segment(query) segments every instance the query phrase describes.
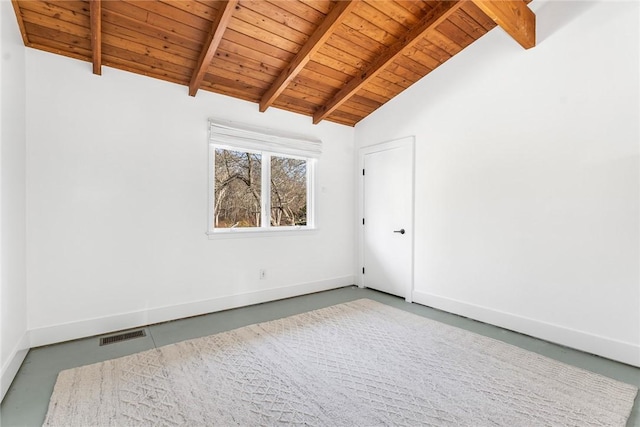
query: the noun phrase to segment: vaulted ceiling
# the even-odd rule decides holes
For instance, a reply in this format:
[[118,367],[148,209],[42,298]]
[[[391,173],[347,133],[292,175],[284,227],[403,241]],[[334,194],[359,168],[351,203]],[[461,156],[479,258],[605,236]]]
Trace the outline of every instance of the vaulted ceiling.
[[386,0],[196,0],[12,0],[25,45],[34,48],[90,62],[95,74],[100,74],[103,65],[184,85],[192,97],[202,89],[258,103],[260,111],[273,107],[311,116],[314,123],[326,120],[352,126],[484,35],[498,25],[526,49],[535,45],[535,17],[526,4],[531,0],[474,0],[448,1]]

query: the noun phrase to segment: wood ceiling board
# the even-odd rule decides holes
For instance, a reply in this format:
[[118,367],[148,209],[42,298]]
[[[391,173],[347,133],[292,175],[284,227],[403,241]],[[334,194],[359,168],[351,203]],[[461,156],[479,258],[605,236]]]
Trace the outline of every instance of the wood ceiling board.
[[279,70],[286,66],[286,62],[260,53],[236,44],[231,44],[227,43],[223,40],[215,56],[222,56],[231,61],[240,62],[246,60],[253,64],[258,64],[251,67],[262,70],[263,69],[273,75],[276,76]]
[[[225,56],[215,57],[211,63],[206,74],[210,76],[219,75],[223,70],[234,75],[235,79],[242,81],[244,83],[256,86],[264,90],[269,86],[274,77],[272,74],[264,72],[264,70],[254,69],[249,63],[245,64],[232,61],[228,61]],[[256,66],[255,62],[253,65]]]
[[185,0],[159,0],[163,3],[182,10],[183,11],[212,22],[215,18],[219,9],[219,1],[212,1],[206,4],[198,2]]
[[351,127],[354,127],[355,125],[353,122],[345,120],[343,120],[338,117],[334,118],[335,117],[329,117],[328,119],[327,117],[327,121],[343,125]]
[[366,107],[371,108],[377,108],[384,104],[388,100],[383,101],[381,100],[379,101],[370,96],[370,93],[362,90],[355,95],[349,100],[359,103]]
[[182,85],[186,85],[184,78],[169,71],[147,68],[142,71],[139,64],[134,61],[124,59],[121,55],[115,56],[108,54],[103,51],[103,65],[108,66],[112,68],[134,73],[140,75]]
[[[71,58],[89,62],[91,57],[91,51],[88,39],[83,39],[87,43],[87,48],[78,44],[70,45],[64,42],[60,42],[38,36],[34,33],[30,33],[30,47],[51,53],[69,57]],[[60,33],[63,37],[75,37],[67,34]],[[48,29],[52,31],[57,31],[55,30]]]
[[377,41],[344,24],[342,24],[336,31],[334,35],[349,41],[353,46],[355,48],[365,49],[367,52],[378,53],[382,51],[385,47],[384,45]]
[[[227,42],[231,45],[236,45],[255,52],[260,55],[289,63],[295,54],[280,48],[279,48],[236,31],[228,27],[221,43],[226,46],[225,42]],[[226,49],[230,50],[232,49],[228,48]]]
[[[132,4],[117,0],[108,0],[103,5],[103,17],[108,21],[108,15],[111,14],[113,20],[123,19],[122,25],[135,30],[143,34],[196,50],[199,52],[204,41],[207,33],[188,26],[183,25],[169,19],[158,16]],[[147,2],[141,1],[140,5]]]
[[[102,0],[100,18],[102,64],[151,77],[186,85],[192,80],[200,58],[205,71],[201,89],[255,102],[275,87],[285,98],[273,106],[314,116],[314,122],[323,119],[352,126],[373,111],[442,64],[497,25],[472,1],[456,2],[456,10],[420,36],[416,36],[390,56],[397,43],[411,38],[416,26],[437,9],[449,7],[453,2],[400,0],[363,0],[349,5],[354,9],[324,37],[317,50],[306,47],[334,7],[344,7],[345,3],[326,0],[239,0],[210,61],[203,57],[216,18],[224,2],[217,0]],[[25,45],[95,63],[91,43],[90,1],[12,0]],[[526,3],[507,1],[512,6],[529,14]],[[297,66],[292,62],[298,54],[304,59]]]
[[198,57],[199,51],[182,46],[159,38],[149,37],[142,33],[133,29],[129,26],[125,28],[126,22],[122,19],[113,19],[112,13],[103,11],[103,19],[102,30],[104,34],[109,34],[127,41],[147,46],[150,48],[165,52],[173,56],[196,61]]
[[[328,71],[316,71],[320,74],[326,74],[330,76],[336,73],[341,75],[348,76],[347,80],[352,79],[358,69],[352,65],[344,63],[322,52],[318,52],[314,57],[314,63]],[[308,63],[307,68],[314,72],[317,66],[311,67]],[[308,71],[306,69],[300,72]]]
[[315,96],[299,92],[291,88],[287,88],[287,90],[282,93],[282,100],[279,98],[275,104],[274,102],[274,107],[282,108],[283,105],[294,105],[301,109],[299,111],[305,111],[305,115],[311,116],[319,102],[322,102],[322,99]]
[[[82,59],[88,61],[91,59],[91,41],[89,38],[89,29],[69,22],[65,22],[61,21],[57,23],[44,19],[38,19],[43,16],[26,10],[22,12],[25,19],[25,28],[35,31],[30,33],[30,44],[36,43],[41,47],[47,47],[46,51],[76,58],[79,53],[76,49],[79,40],[86,41],[89,48],[89,53],[85,58],[83,53]],[[47,34],[56,35],[56,38],[44,39]],[[68,44],[61,43],[62,40],[69,40]],[[64,54],[67,49],[69,50],[69,55]],[[37,41],[35,36],[39,36]]]
[[261,60],[252,58],[248,58],[242,55],[232,53],[220,48],[215,57],[210,63],[208,68],[210,73],[215,74],[214,70],[221,60],[233,64],[237,66],[240,74],[244,74],[245,70],[248,75],[257,72],[268,76],[269,81],[273,81],[277,76],[280,71],[280,67],[274,66],[269,64],[270,61],[265,61],[266,57],[262,56]]
[[452,20],[447,20],[440,25],[437,29],[438,33],[439,32],[462,48],[467,46],[472,43],[475,39],[471,37],[457,26],[450,21]]
[[[52,12],[48,9],[38,8],[37,5],[34,7],[29,7],[31,2],[26,2],[27,7],[21,7],[21,15],[25,24],[28,23],[34,23],[42,26],[56,29],[73,34],[80,32],[89,39],[89,16],[67,14],[66,17],[71,19],[59,19],[55,18],[55,12]],[[67,30],[67,28],[74,28],[77,30]]]
[[[83,9],[84,4],[81,2],[73,3],[69,2],[61,3],[53,2],[49,3],[32,1],[27,0],[18,2],[21,11],[29,11],[43,16],[39,19],[49,18],[52,22],[57,21],[67,22],[89,28],[90,24],[88,5],[86,10]],[[69,7],[75,7],[71,10]],[[22,17],[25,17],[23,13]]]
[[[302,2],[306,5],[314,9],[323,15],[326,15],[337,1],[345,1],[343,0],[303,0]],[[286,3],[291,0],[272,0],[273,2],[280,3]]]
[[[308,94],[313,96],[319,98],[319,105],[330,99],[337,91],[336,87],[328,85],[323,81],[311,80],[307,79],[300,75],[297,77],[287,89]],[[356,101],[366,106],[370,106],[378,103],[373,99],[367,99],[362,96],[359,96]]]
[[368,87],[364,87],[353,96],[361,96],[371,100],[378,103],[383,104],[387,102],[392,98],[379,93],[370,91]]
[[424,76],[424,74],[415,73],[415,72],[403,66],[401,61],[397,59],[388,66],[380,73],[380,77],[387,80],[395,83],[400,84],[399,82],[415,82]]
[[263,73],[242,69],[236,64],[225,61],[221,58],[214,58],[216,66],[209,69],[213,71],[206,73],[203,81],[215,82],[216,78],[221,77],[237,82],[242,87],[251,87],[259,90],[261,94],[267,89],[270,83],[269,76],[265,76]]
[[[318,14],[313,20],[307,20],[288,10],[279,6],[289,7],[289,3],[283,4],[279,2],[269,2],[264,0],[252,1],[241,0],[240,5],[253,11],[258,14],[268,18],[281,26],[291,29],[308,36],[312,34],[324,17],[322,14]],[[290,5],[300,5],[301,3],[297,1],[291,0]]]
[[330,115],[327,119],[331,121],[336,121],[341,120],[350,126],[354,126],[363,118],[362,116],[350,114],[344,111],[336,110]]
[[397,41],[397,37],[363,18],[354,12],[344,21],[344,25],[353,30],[387,47]]
[[424,1],[420,0],[396,0],[395,3],[399,6],[403,8],[408,11],[408,12],[418,16],[423,16],[429,10],[433,7]]
[[82,59],[86,61],[89,61],[91,57],[91,51],[90,40],[83,36],[78,36],[55,29],[28,22],[24,24],[27,31],[28,31],[33,42],[37,42],[41,45],[46,45],[55,43],[58,49],[63,49],[67,48],[72,49],[79,48],[88,53]]
[[[300,72],[296,77],[296,79],[302,78],[306,78],[318,85],[329,88],[334,93],[348,81],[353,78],[339,71],[328,68],[321,64],[314,62],[313,63],[309,62],[309,66]],[[296,80],[294,79],[293,83],[295,84]]]
[[252,8],[261,9],[259,3],[263,0],[241,0],[238,5],[233,15],[235,19],[241,20],[247,24],[256,28],[263,33],[270,33],[295,44],[299,47],[305,44],[310,35],[311,29],[309,33],[304,33],[274,20],[270,16],[261,14],[253,10]]
[[389,82],[379,82],[371,78],[366,84],[353,94],[354,95],[361,94],[359,95],[365,96],[362,91],[365,90],[369,92],[385,99],[389,100],[396,96],[399,92],[398,88],[389,87]]
[[367,2],[370,6],[378,10],[380,13],[385,15],[392,19],[404,28],[405,31],[414,26],[424,14],[424,11],[417,11],[411,12],[395,1],[377,1],[375,0]]
[[334,6],[338,2],[325,2],[321,8],[321,10],[313,7],[310,2],[306,1],[278,0],[268,0],[267,3],[271,4],[281,9],[286,11],[287,14],[291,14],[316,26],[321,22]]
[[111,45],[104,43],[102,50],[104,56],[108,55],[114,58],[120,58],[129,62],[132,70],[137,70],[139,74],[145,74],[163,75],[165,74],[184,84],[188,83],[188,77],[191,72],[191,68],[186,66],[162,61],[141,53],[132,51],[126,48]]
[[385,13],[388,9],[386,5],[393,2],[389,1],[377,2],[379,7],[373,7],[369,1],[363,0],[363,4],[354,11],[355,14],[386,32],[392,35],[397,39],[407,32],[408,28],[403,25],[392,18]]
[[369,64],[369,63],[359,58],[349,54],[326,43],[318,52],[314,59],[319,62],[324,64],[332,68],[353,76]]
[[22,39],[25,46],[30,46],[31,43],[28,36],[28,33],[25,28],[25,24],[22,16],[20,3],[16,0],[11,0],[12,6],[17,19],[17,22]]
[[[371,63],[382,49],[378,46],[372,45],[366,47],[354,43],[350,37],[349,39],[337,34],[333,34],[327,42],[325,46],[329,46],[340,51],[349,56],[355,57],[361,60],[365,63]],[[371,49],[373,46],[376,48]]]
[[276,101],[273,105],[274,107],[286,110],[294,110],[294,111],[307,116],[311,116],[315,110],[315,106],[316,104],[300,98],[292,97],[287,94],[283,93]]
[[238,81],[220,76],[213,76],[205,75],[201,88],[202,89],[246,100],[253,102],[257,102],[260,99],[261,89],[250,85],[245,85]]
[[427,55],[417,55],[420,52],[414,51],[412,52],[405,52],[402,57],[397,58],[396,62],[402,65],[403,67],[408,69],[419,75],[424,76],[431,72],[435,68],[440,64]]
[[389,80],[383,76],[390,77],[384,69],[381,72],[377,74],[365,83],[364,87],[368,87],[370,91],[371,89],[370,85],[376,86],[378,88],[382,88],[386,89],[392,98],[400,93],[409,86],[405,80],[398,79],[394,81]]
[[[280,67],[267,64],[262,58],[249,57],[219,48],[216,53],[216,57],[235,64],[240,65],[249,70],[263,73],[270,76],[272,80],[274,78],[279,74]],[[216,67],[213,63],[209,65],[209,69]]]
[[[175,51],[182,56],[193,57],[197,57],[202,45],[200,42],[196,42],[170,33],[166,31],[142,22],[137,21],[131,18],[108,9],[111,2],[105,2],[102,9],[103,31],[107,25],[117,26],[120,29],[126,29],[121,36],[132,40],[151,45],[171,51]],[[185,54],[186,49],[192,53]]]
[[203,28],[199,28],[177,21],[171,17],[166,17],[149,10],[150,6],[157,1],[146,1],[126,2],[122,0],[109,0],[103,5],[105,9],[127,16],[135,20],[149,25],[169,34],[191,41],[195,41],[200,44],[205,40],[207,33],[206,27],[202,25]]
[[370,114],[377,106],[375,107],[368,105],[361,104],[357,102],[352,98],[351,98],[342,105],[337,111],[348,113],[363,118]]
[[337,70],[333,69],[315,61],[310,61],[307,65],[304,70],[301,71],[300,75],[303,75],[307,73],[313,73],[318,77],[314,77],[321,81],[325,81],[330,84],[336,87],[339,87],[345,84],[345,83],[352,77],[348,75]]
[[420,41],[416,46],[418,50],[416,54],[418,58],[421,55],[426,55],[435,60],[438,65],[430,68],[434,69],[452,57],[448,52],[426,39]]
[[437,30],[431,32],[427,38],[427,40],[435,46],[441,49],[447,53],[449,57],[454,56],[462,50],[462,46],[459,45],[451,40],[445,35],[439,31]]
[[[327,101],[331,96],[334,91],[331,91],[331,88],[327,88],[311,87],[311,85],[299,85],[291,84],[283,94],[292,98],[300,98],[314,103],[317,105]],[[354,99],[346,108],[346,111],[356,114],[366,114],[366,112],[371,110],[371,108],[376,103],[361,103]],[[360,96],[359,100],[362,99]]]
[[410,86],[411,82],[407,79],[403,78],[396,74],[387,71],[387,67],[375,76],[371,81],[389,90],[395,96],[400,93],[405,89]]
[[[303,43],[295,43],[278,35],[261,29],[238,18],[234,14],[228,27],[229,29],[245,35],[259,42],[263,42],[280,49],[289,52],[293,55],[299,50]],[[255,46],[260,46],[257,42]]]
[[[175,25],[175,23],[181,24],[206,34],[211,26],[211,20],[203,18],[192,13],[186,12],[180,8],[174,6],[173,2],[166,3],[159,1],[119,0],[130,6],[141,8],[152,16],[156,16],[161,17],[163,22],[168,26]],[[173,24],[167,21],[168,20],[173,21]]]
[[[156,61],[160,64],[163,62],[182,67],[186,70],[192,70],[196,64],[196,59],[192,58],[187,58],[172,53],[171,51],[148,46],[134,41],[117,36],[118,32],[112,32],[112,28],[109,28],[109,31],[103,31],[102,42],[103,46],[111,46],[129,51],[136,54],[150,58]],[[190,71],[183,76],[190,77]]]
[[327,92],[316,87],[309,85],[292,82],[282,94],[292,97],[299,97],[303,99],[316,102],[316,104],[324,102],[329,99],[331,94]]
[[436,59],[431,55],[427,54],[424,50],[417,46],[404,52],[403,56],[408,59],[415,62],[420,65],[430,69],[432,71],[440,66],[441,62]]
[[321,93],[323,97],[328,98],[336,91],[336,83],[327,78],[319,79],[320,75],[317,74],[311,71],[306,70],[294,78],[287,89],[299,87],[303,86],[309,90]]

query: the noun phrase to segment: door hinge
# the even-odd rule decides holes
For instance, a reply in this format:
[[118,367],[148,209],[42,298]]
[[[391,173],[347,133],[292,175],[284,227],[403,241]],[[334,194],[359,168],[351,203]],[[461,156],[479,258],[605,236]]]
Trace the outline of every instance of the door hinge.
[[362,174],[364,177],[365,173],[365,169],[362,170]]
[[362,270],[362,274],[365,274],[365,269],[363,266]]
[[363,217],[362,222],[362,224],[365,225],[365,220]]

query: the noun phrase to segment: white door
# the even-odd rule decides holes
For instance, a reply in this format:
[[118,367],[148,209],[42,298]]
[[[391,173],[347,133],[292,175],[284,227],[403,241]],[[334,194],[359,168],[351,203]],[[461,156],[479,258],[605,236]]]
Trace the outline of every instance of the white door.
[[362,195],[363,199],[362,252],[363,269],[362,284],[367,287],[403,297],[408,301],[412,299],[413,279],[413,160],[414,143],[412,137],[361,149],[361,162],[363,169]]

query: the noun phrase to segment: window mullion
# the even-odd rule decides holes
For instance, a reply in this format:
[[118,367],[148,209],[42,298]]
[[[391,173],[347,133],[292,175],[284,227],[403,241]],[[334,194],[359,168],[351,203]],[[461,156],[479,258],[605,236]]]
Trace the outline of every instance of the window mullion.
[[312,159],[306,159],[306,182],[307,188],[306,199],[307,213],[307,225],[311,227],[315,227],[315,208],[314,204],[315,198],[315,184],[314,180],[315,174],[314,167],[315,169],[315,161]]
[[270,184],[271,178],[271,155],[266,153],[262,153],[262,163],[261,202],[261,227],[270,228],[270,222],[271,190]]

